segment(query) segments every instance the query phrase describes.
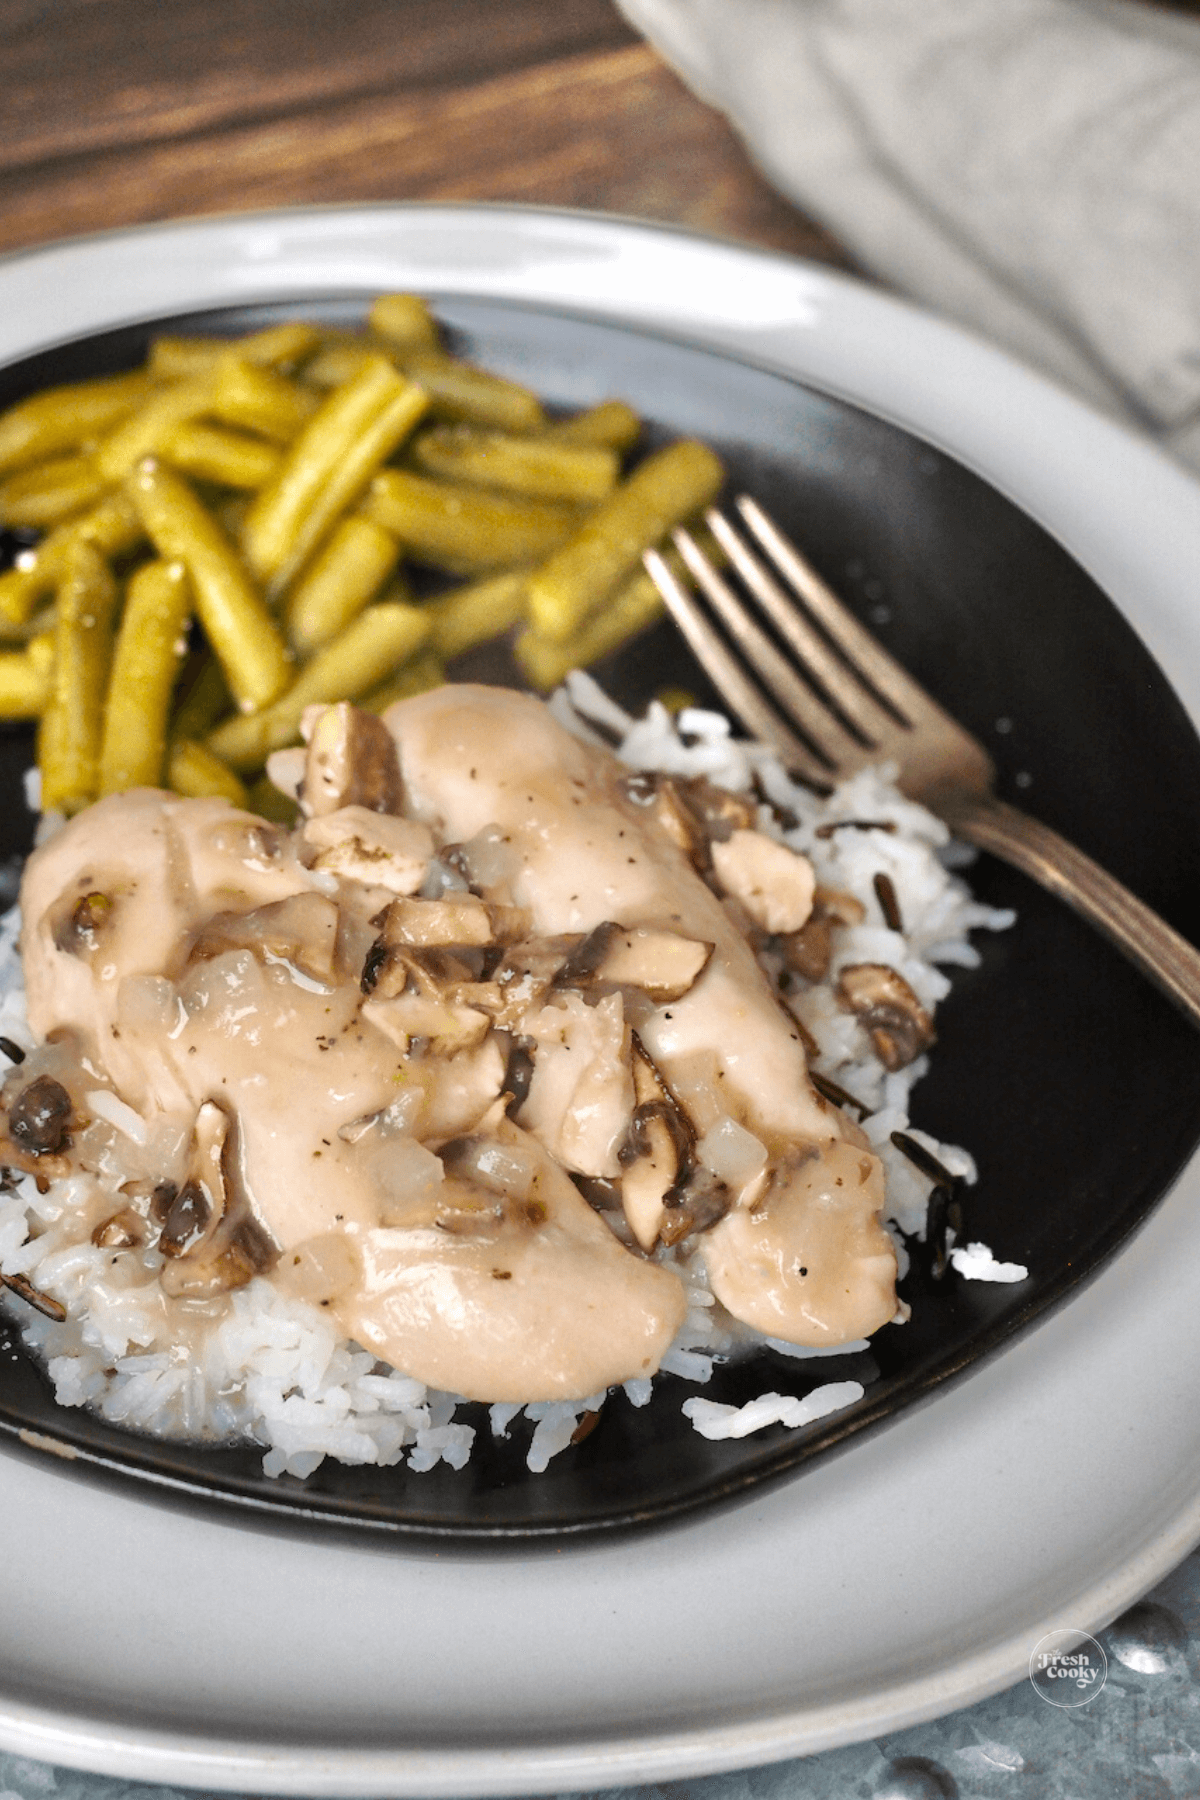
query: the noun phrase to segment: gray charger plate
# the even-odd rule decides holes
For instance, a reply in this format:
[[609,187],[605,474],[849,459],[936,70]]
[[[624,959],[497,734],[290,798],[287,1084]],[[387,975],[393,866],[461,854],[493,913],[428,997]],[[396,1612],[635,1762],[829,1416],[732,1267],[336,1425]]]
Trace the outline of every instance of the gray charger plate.
[[[650,1406],[636,1411],[618,1394],[591,1436],[534,1477],[523,1464],[528,1428],[496,1443],[483,1425],[470,1467],[423,1474],[325,1465],[306,1482],[262,1477],[258,1451],[197,1449],[132,1436],[55,1402],[43,1377],[23,1354],[0,1357],[0,1428],[21,1446],[29,1432],[71,1447],[80,1474],[149,1484],[181,1504],[235,1506],[267,1523],[495,1542],[648,1524],[736,1497],[801,1470],[969,1370],[1087,1280],[1150,1212],[1200,1139],[1200,1048],[1192,1031],[1096,936],[1030,884],[985,859],[972,876],[981,898],[1020,910],[1014,932],[981,942],[982,968],[959,974],[940,1015],[934,1070],[916,1092],[915,1122],[976,1155],[982,1179],[966,1196],[968,1232],[1032,1271],[1018,1288],[932,1279],[920,1251],[901,1292],[914,1304],[912,1322],[878,1333],[868,1354],[820,1361],[818,1376],[772,1351],[717,1371],[705,1394],[735,1404],[768,1387],[798,1394],[828,1379],[861,1379],[867,1391],[859,1405],[797,1433],[774,1428],[751,1439],[708,1444],[678,1413],[689,1385],[663,1376]],[[1189,936],[1200,936],[1200,824],[1188,799],[1200,788],[1200,744],[1161,670],[1096,585],[1040,527],[976,476],[906,432],[778,374],[653,334],[521,305],[470,299],[438,302],[457,348],[489,367],[524,378],[551,402],[574,403],[582,369],[603,369],[608,391],[630,397],[647,418],[650,444],[687,431],[706,438],[726,459],[732,487],[760,498],[907,666],[994,751],[1003,791],[1076,839]],[[44,352],[0,373],[0,405],[45,384],[136,364],[152,329],[242,331],[283,315],[358,320],[362,303],[320,296],[310,304],[246,307],[109,332]],[[673,629],[660,625],[596,671],[616,697],[635,710],[668,682],[715,701]],[[29,759],[28,735],[14,732],[0,743],[0,777],[14,801],[0,819],[0,855],[19,855],[28,837],[17,776]],[[508,657],[492,651],[453,672],[489,680],[515,679]]]

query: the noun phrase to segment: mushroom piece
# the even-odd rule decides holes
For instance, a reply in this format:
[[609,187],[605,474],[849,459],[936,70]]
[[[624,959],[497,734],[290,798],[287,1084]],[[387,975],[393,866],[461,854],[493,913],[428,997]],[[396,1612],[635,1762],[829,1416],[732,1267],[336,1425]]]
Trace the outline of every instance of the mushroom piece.
[[186,1256],[166,1263],[159,1278],[164,1289],[173,1298],[205,1299],[240,1288],[271,1268],[278,1258],[278,1249],[264,1228],[250,1215],[232,1224],[213,1239],[208,1252],[202,1256]]
[[214,1233],[226,1211],[226,1185],[222,1158],[229,1129],[229,1118],[220,1106],[207,1101],[199,1108],[194,1129],[187,1178],[180,1188],[173,1182],[161,1184],[153,1196],[151,1211],[161,1228],[157,1246],[165,1257],[176,1258],[188,1254]]
[[677,781],[677,795],[710,841],[726,841],[735,831],[752,829],[757,822],[758,810],[755,801],[748,796],[732,792],[715,784],[702,775]]
[[368,999],[362,1008],[362,1016],[390,1039],[403,1053],[407,1053],[414,1039],[426,1039],[438,1054],[448,1055],[479,1044],[488,1032],[492,1021],[485,1011],[429,993],[401,992],[394,995]]
[[657,1242],[665,1222],[668,1199],[687,1174],[695,1137],[690,1124],[671,1096],[636,1034],[632,1037],[632,1067],[636,1105],[625,1142],[618,1156],[622,1166],[621,1199],[628,1224],[640,1246],[649,1253]]
[[303,790],[307,753],[303,746],[291,746],[271,753],[267,758],[266,773],[272,785],[289,800],[299,803]]
[[390,903],[376,921],[380,932],[379,942],[386,947],[405,946],[417,948],[436,947],[489,947],[497,941],[490,908],[481,899],[465,894],[435,900],[403,898]]
[[729,1185],[708,1169],[701,1168],[694,1171],[684,1186],[669,1198],[658,1240],[669,1248],[696,1234],[709,1231],[723,1220],[733,1207],[735,1196]]
[[828,973],[833,951],[833,931],[835,927],[860,924],[865,917],[865,907],[854,895],[818,885],[814,891],[812,911],[808,920],[799,930],[781,935],[780,948],[785,967],[810,982],[821,982]]
[[150,1213],[161,1225],[158,1247],[166,1259],[159,1278],[164,1291],[173,1298],[208,1298],[243,1286],[274,1263],[278,1250],[254,1215],[238,1178],[235,1121],[216,1102],[206,1101],[198,1110],[185,1182],[180,1188],[166,1182],[156,1191]]
[[[710,849],[709,838],[696,814],[684,801],[680,782],[668,776],[642,778],[651,783],[655,819],[665,833],[685,855],[699,873],[706,874],[710,866]],[[635,778],[631,777],[624,784],[629,792]]]
[[867,1030],[879,1059],[891,1073],[907,1066],[937,1041],[932,1019],[906,980],[888,965],[863,963],[845,966],[838,975],[835,990],[842,1005],[857,1016]]
[[259,959],[285,962],[320,982],[333,980],[339,921],[338,907],[329,897],[309,891],[241,913],[224,912],[214,915],[197,935],[189,955],[189,962],[206,961],[232,950],[248,950]]
[[815,885],[814,871],[807,859],[761,832],[736,828],[727,840],[712,843],[713,872],[724,892],[737,900],[757,926],[771,933],[794,933],[804,926],[811,914]]
[[94,889],[80,897],[56,923],[53,928],[53,940],[57,949],[73,955],[89,958],[99,949],[106,925],[110,922],[113,911],[112,897]]
[[9,1110],[9,1133],[17,1148],[34,1158],[57,1154],[66,1146],[73,1102],[64,1086],[49,1075],[42,1075],[25,1085],[16,1096]]
[[501,1009],[497,1016],[497,1024],[507,1028],[516,1028],[526,1012],[546,997],[564,964],[581,943],[581,934],[560,935],[522,939],[508,948],[491,976],[502,997]]
[[807,921],[798,931],[782,934],[780,948],[783,964],[786,969],[813,983],[821,982],[828,973],[833,953],[833,921],[816,909]]
[[658,1004],[673,1002],[690,991],[710,960],[715,946],[665,930],[643,927],[628,928],[607,920],[591,930],[559,970],[554,985],[559,987],[600,988],[634,987]]
[[303,808],[310,817],[318,817],[353,805],[376,813],[400,813],[403,803],[403,788],[395,741],[380,719],[343,701],[320,710],[307,733],[308,745],[302,795]]
[[305,842],[317,852],[313,865],[317,870],[403,895],[415,894],[424,882],[434,850],[433,836],[424,824],[375,811],[356,802],[307,820],[302,832]]
[[702,875],[709,871],[712,841],[727,839],[734,830],[754,827],[758,812],[752,799],[722,789],[703,777],[684,778],[638,771],[621,782],[626,796],[639,806],[653,807],[656,822]]
[[128,1206],[114,1213],[99,1223],[91,1233],[91,1241],[96,1247],[118,1250],[138,1247],[144,1241],[146,1231],[145,1222],[135,1207]]

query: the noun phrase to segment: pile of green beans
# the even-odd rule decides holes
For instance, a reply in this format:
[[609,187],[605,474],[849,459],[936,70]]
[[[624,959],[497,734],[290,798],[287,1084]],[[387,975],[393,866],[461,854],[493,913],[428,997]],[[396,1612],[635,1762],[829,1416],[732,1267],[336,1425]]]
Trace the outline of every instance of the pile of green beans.
[[[0,717],[37,720],[43,809],[75,813],[99,797],[135,786],[167,786],[183,794],[218,794],[277,814],[280,802],[260,775],[268,754],[297,740],[306,707],[345,699],[375,710],[442,681],[448,660],[509,631],[524,677],[542,692],[605,655],[658,616],[662,602],[641,567],[641,554],[716,499],[723,470],[704,444],[682,440],[624,467],[642,431],[637,414],[619,399],[552,421],[530,390],[447,355],[428,307],[414,295],[380,296],[360,334],[289,321],[239,339],[158,337],[142,370],[39,392],[0,415],[0,526],[41,535],[0,579]],[[443,572],[458,583],[419,602],[406,581],[406,561]]]

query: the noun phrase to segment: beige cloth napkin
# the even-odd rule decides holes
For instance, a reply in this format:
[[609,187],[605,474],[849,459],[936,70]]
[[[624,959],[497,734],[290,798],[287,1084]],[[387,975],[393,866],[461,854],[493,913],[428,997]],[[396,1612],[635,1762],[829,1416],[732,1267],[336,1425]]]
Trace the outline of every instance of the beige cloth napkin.
[[769,179],[842,240],[866,269],[944,314],[979,331],[1150,433],[1200,470],[1200,19],[1122,0],[616,0],[698,93],[726,113]]

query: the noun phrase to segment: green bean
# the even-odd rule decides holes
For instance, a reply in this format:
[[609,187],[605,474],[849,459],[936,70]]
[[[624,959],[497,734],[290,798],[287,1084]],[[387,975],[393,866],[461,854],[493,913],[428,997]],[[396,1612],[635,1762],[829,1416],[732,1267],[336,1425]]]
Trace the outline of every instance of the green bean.
[[184,479],[153,458],[141,462],[128,487],[147,532],[162,557],[183,562],[192,580],[198,616],[239,706],[249,710],[266,706],[287,688],[293,672],[286,647],[264,603],[251,584],[232,545]]
[[434,476],[540,499],[591,502],[603,500],[614,489],[621,470],[617,453],[611,449],[560,443],[547,437],[516,437],[465,425],[441,425],[421,433],[412,446],[417,465]]
[[350,382],[333,391],[293,443],[275,479],[259,494],[246,519],[242,540],[249,567],[274,593],[280,591],[337,520],[359,497],[383,462],[391,455],[428,407],[427,395],[401,378],[386,359],[374,356]]
[[53,686],[54,646],[53,633],[44,633],[32,639],[24,650],[0,653],[0,719],[32,719],[40,717],[50,700]]
[[586,668],[658,619],[665,606],[650,576],[644,571],[630,579],[601,610],[591,615],[573,636],[564,641],[547,637],[528,626],[515,640],[514,655],[530,685],[545,693],[558,686],[571,669]]
[[193,740],[180,738],[173,741],[169,750],[167,766],[167,784],[172,791],[189,798],[222,797],[239,808],[246,808],[249,799],[245,785],[233,771],[207,746]]
[[516,570],[462,586],[425,603],[431,623],[430,648],[448,661],[478,644],[498,636],[509,629],[524,613],[527,571]]
[[160,336],[152,343],[148,360],[148,369],[158,379],[188,379],[213,373],[221,361],[231,350],[248,363],[275,368],[294,365],[310,355],[319,346],[321,334],[316,327],[299,320],[277,324],[241,338]]
[[98,501],[110,485],[98,472],[90,456],[75,454],[46,461],[21,470],[0,483],[0,525],[12,528],[47,530],[67,521]]
[[67,552],[63,577],[58,585],[54,653],[54,673],[51,697],[42,718],[38,754],[41,771],[43,810],[73,814],[92,802],[97,792],[104,706],[113,648],[113,624],[118,598],[117,584],[108,566],[92,544],[79,538]]
[[185,637],[192,601],[191,585],[182,563],[154,561],[142,566],[130,579],[115,648],[105,710],[98,787],[101,796],[140,786],[158,786],[162,782],[167,745],[167,719],[174,687],[185,652]]
[[180,422],[195,418],[208,410],[212,397],[212,382],[209,376],[201,376],[155,390],[140,408],[97,446],[95,456],[97,471],[113,483],[124,480],[141,460],[157,451],[162,440]]
[[554,421],[546,429],[546,437],[562,444],[604,447],[620,452],[628,451],[636,444],[641,432],[641,420],[631,407],[621,400],[607,400],[570,417]]
[[401,547],[394,536],[366,517],[353,514],[339,522],[303,572],[289,597],[285,614],[289,640],[298,656],[305,658],[336,635],[376,596],[399,560]]
[[319,403],[317,396],[299,383],[249,361],[234,350],[229,350],[218,362],[214,378],[212,415],[224,423],[250,431],[279,444],[289,444],[315,411]]
[[432,650],[422,650],[412,658],[393,676],[361,696],[356,703],[362,710],[380,714],[394,703],[442,685],[445,679],[444,663]]
[[528,589],[531,622],[542,637],[566,641],[637,569],[643,552],[658,543],[674,526],[715,499],[724,477],[720,463],[707,447],[693,440],[681,440],[645,459],[616,491],[583,524],[573,538],[531,575]]
[[158,453],[175,468],[198,480],[239,489],[260,490],[276,475],[281,461],[280,450],[249,434],[187,419],[163,434]]
[[437,326],[424,301],[410,293],[393,293],[379,296],[374,302],[368,316],[369,329],[390,344],[405,349],[436,348],[439,342]]
[[580,512],[558,503],[524,500],[439,482],[398,469],[386,469],[375,478],[362,508],[365,514],[398,538],[418,560],[456,573],[473,574],[533,561],[569,538],[579,524]]
[[147,373],[139,372],[51,388],[17,403],[0,416],[0,473],[42,462],[62,452],[76,449],[112,428],[138,405],[153,388]]
[[81,540],[91,543],[102,557],[113,558],[133,550],[145,535],[140,518],[128,496],[120,490],[105,497],[89,512],[56,528],[34,549],[20,553],[13,568],[0,575],[0,631],[20,631],[30,620],[39,602],[52,593],[63,572],[71,547]]
[[410,353],[397,352],[397,360],[406,374],[430,394],[434,413],[441,417],[517,433],[539,432],[547,422],[540,402],[532,392],[522,386],[458,360],[439,350],[421,350]]

